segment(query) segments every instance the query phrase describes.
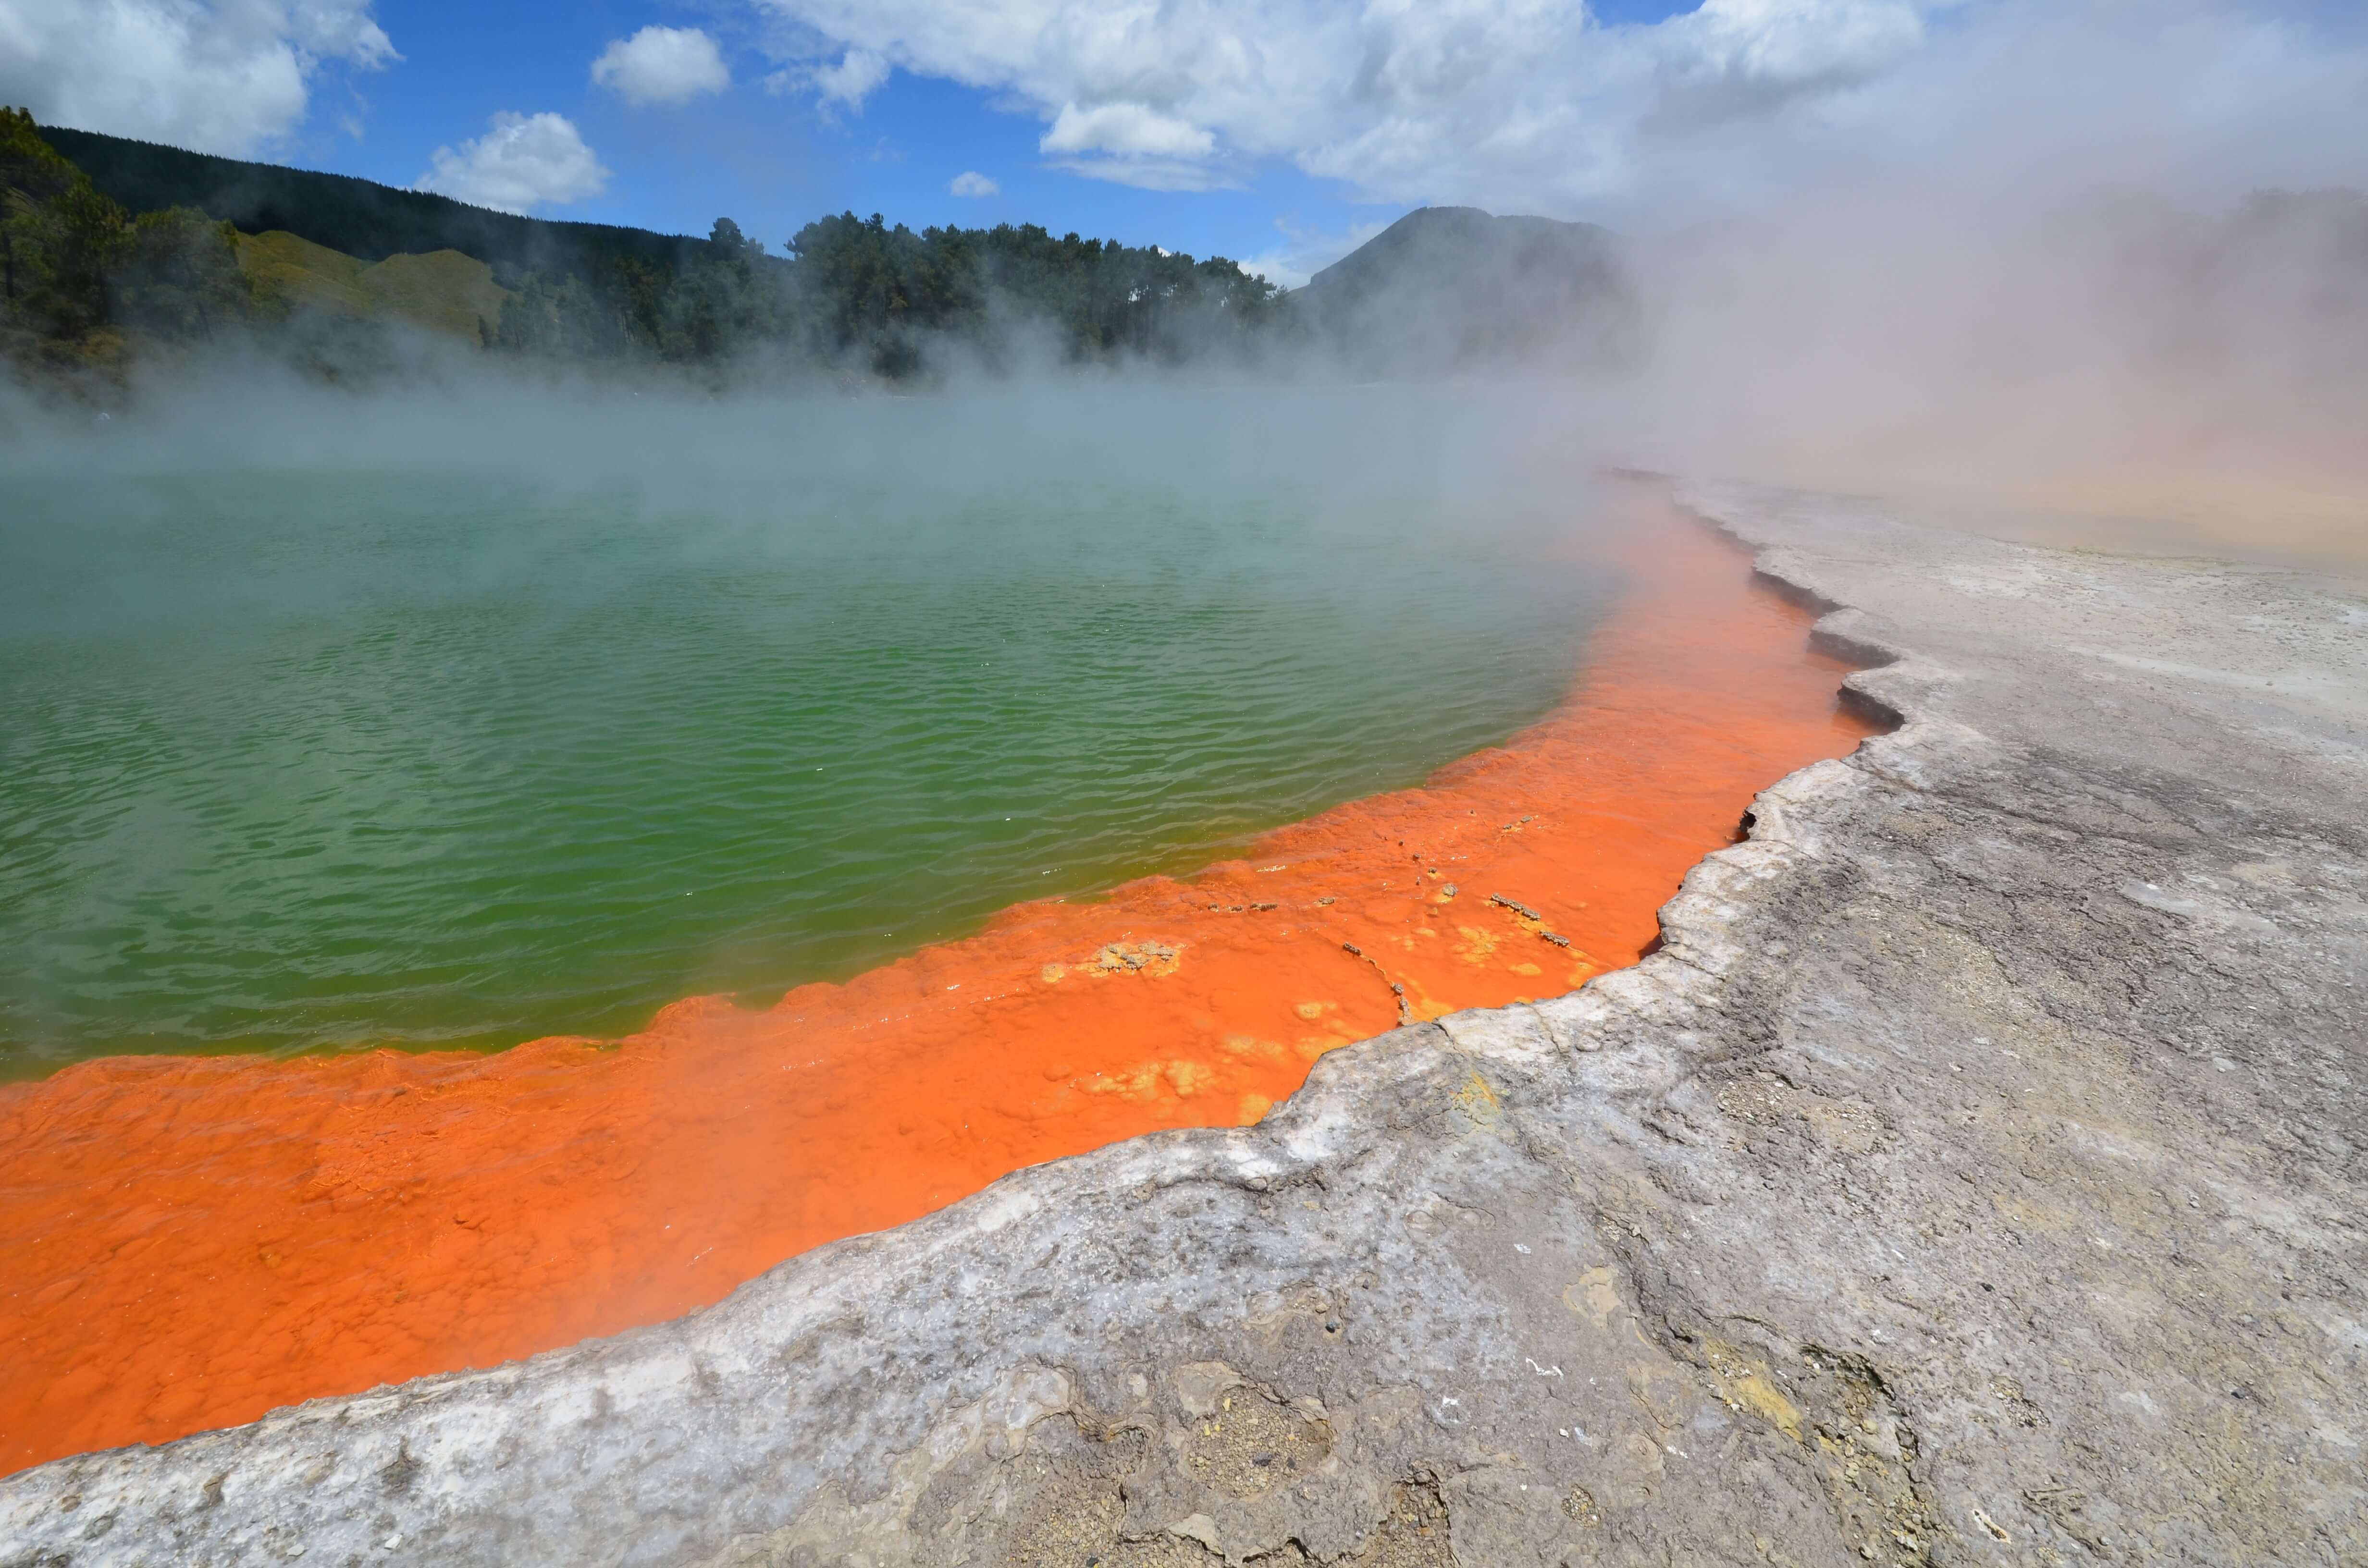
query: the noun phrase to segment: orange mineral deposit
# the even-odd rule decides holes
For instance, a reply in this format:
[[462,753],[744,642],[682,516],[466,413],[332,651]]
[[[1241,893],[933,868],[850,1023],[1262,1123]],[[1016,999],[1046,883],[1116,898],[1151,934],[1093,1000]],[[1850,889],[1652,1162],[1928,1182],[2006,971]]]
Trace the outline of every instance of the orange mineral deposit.
[[1663,517],[1631,547],[1631,594],[1594,640],[1578,687],[1549,719],[1412,790],[1355,801],[1263,836],[1246,856],[1186,879],[1146,878],[1093,902],[1019,904],[974,937],[926,949],[844,983],[801,986],[761,1012],[703,997],[677,1004],[618,1045],[551,1038],[493,1055],[376,1052],[279,1061],[212,1057],[97,1059],[0,1092],[0,1473],[59,1456],[244,1422],[284,1403],[510,1358],[683,1313],[805,1248],[922,1215],[1015,1169],[1156,1129],[1254,1121],[1329,1049],[1450,1010],[1557,994],[1639,957],[1686,869],[1728,841],[1753,793],[1798,767],[1850,750],[1866,730],[1837,706],[1838,665],[1806,650],[1807,614],[1751,584],[1748,560],[1696,525]]

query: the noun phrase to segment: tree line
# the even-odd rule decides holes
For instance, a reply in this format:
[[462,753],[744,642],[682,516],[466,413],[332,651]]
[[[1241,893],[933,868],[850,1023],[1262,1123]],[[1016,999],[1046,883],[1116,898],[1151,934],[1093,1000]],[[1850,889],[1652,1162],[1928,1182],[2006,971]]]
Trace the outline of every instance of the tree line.
[[16,360],[63,368],[104,362],[120,352],[125,329],[167,338],[210,337],[246,322],[254,297],[237,261],[234,229],[191,208],[171,208],[131,216],[44,141],[28,112],[0,108],[0,349]]
[[486,335],[491,347],[565,359],[649,358],[690,363],[766,354],[817,365],[857,366],[890,379],[912,376],[956,350],[996,363],[1037,344],[1072,361],[1138,357],[1175,362],[1217,353],[1247,354],[1288,330],[1282,294],[1272,285],[1227,261],[1051,233],[1037,224],[913,229],[848,212],[805,224],[776,256],[723,218],[668,277],[631,261],[557,278],[529,271]]
[[[479,346],[485,353],[561,364],[804,367],[909,380],[963,357],[992,365],[1031,351],[1081,362],[1135,357],[1167,361],[1252,353],[1292,331],[1286,296],[1233,262],[1051,233],[1037,224],[914,230],[848,212],[805,224],[777,255],[725,218],[701,241],[514,219],[342,177],[248,165],[85,133],[46,132],[23,110],[0,109],[0,350],[21,364],[107,369],[148,341],[187,345],[284,326],[239,265],[239,226],[224,210],[268,211],[317,244],[352,233],[368,261],[406,248],[461,249],[486,262],[508,294],[496,320],[479,318]],[[214,165],[290,177],[278,185],[252,174],[233,192],[134,210],[51,143],[94,146],[113,190],[137,198],[189,193]],[[309,217],[292,206],[290,192],[319,194],[328,210]],[[450,209],[515,225],[457,222]]]

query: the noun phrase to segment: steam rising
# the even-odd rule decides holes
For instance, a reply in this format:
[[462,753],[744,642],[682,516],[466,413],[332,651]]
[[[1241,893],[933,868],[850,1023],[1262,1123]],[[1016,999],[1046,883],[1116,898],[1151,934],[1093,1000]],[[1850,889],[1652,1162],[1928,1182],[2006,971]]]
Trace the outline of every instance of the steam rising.
[[1904,65],[1803,114],[1683,117],[1654,142],[1655,177],[1610,205],[1649,317],[1650,358],[1636,383],[1593,401],[1590,426],[1611,448],[1652,466],[1894,494],[1960,522],[2098,542],[2365,560],[2368,553],[2368,52],[2359,16],[2215,3],[2035,5],[2009,2],[1935,14],[1927,45]]
[[[1617,237],[1597,274],[1539,289],[1452,258],[1349,320],[1315,309],[1250,354],[1205,354],[1181,366],[1067,365],[1049,336],[1015,319],[997,353],[939,343],[917,383],[747,362],[699,382],[648,371],[606,381],[420,341],[385,347],[359,391],[289,380],[269,345],[219,351],[148,375],[127,418],[137,440],[271,449],[276,443],[572,452],[582,410],[665,403],[681,415],[640,426],[696,447],[721,395],[763,421],[798,422],[801,399],[898,392],[1003,401],[1015,384],[1118,374],[1176,381],[1222,399],[1232,386],[1392,377],[1515,383],[1561,455],[1578,460],[1913,494],[1924,501],[2150,520],[2182,537],[2322,557],[2361,553],[2368,441],[2368,49],[2359,19],[2219,4],[2004,3],[1925,10],[1918,47],[1886,52],[1883,68],[1755,99],[1748,71],[1661,71],[1630,100],[1588,99],[1608,151],[1588,192],[1548,180],[1531,186],[1553,216],[1598,220]],[[89,421],[18,393],[1,413],[14,462]],[[1486,173],[1466,136],[1431,174],[1508,206],[1509,164]]]
[[1854,205],[1758,223],[1709,240],[1668,239],[1643,252],[1654,353],[1638,398],[1605,406],[1596,425],[1612,447],[1652,465],[1804,483],[2179,522],[2194,539],[2318,554],[2358,553],[2368,460],[2356,434],[2368,426],[2368,207],[2355,192],[2259,193],[2216,214],[2181,208],[2158,196],[2122,190],[2028,213]]

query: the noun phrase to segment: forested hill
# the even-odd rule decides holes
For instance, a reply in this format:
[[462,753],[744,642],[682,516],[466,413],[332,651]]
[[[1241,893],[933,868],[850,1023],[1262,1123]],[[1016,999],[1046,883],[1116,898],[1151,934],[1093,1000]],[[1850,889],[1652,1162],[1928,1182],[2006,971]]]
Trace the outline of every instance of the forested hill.
[[[1233,263],[1018,225],[915,230],[845,212],[806,224],[776,252],[724,218],[702,239],[610,226],[522,218],[360,179],[239,161],[35,122],[22,110],[0,112],[0,232],[8,263],[0,347],[58,364],[108,364],[153,336],[214,337],[223,329],[306,335],[308,356],[325,366],[351,361],[371,329],[427,322],[471,326],[481,348],[554,360],[757,365],[905,378],[965,357],[989,363],[1044,348],[1073,360],[1141,357],[1167,361],[1260,352],[1291,325],[1278,290]],[[334,345],[315,329],[336,317]]]
[[1073,361],[1260,357],[1303,347],[1370,372],[1431,374],[1515,364],[1569,369],[1618,361],[1634,344],[1637,313],[1613,237],[1593,226],[1440,207],[1412,212],[1289,297],[1233,262],[1019,226],[911,228],[847,212],[809,222],[774,249],[723,218],[702,238],[517,216],[353,177],[252,163],[35,122],[15,110],[0,117],[0,230],[9,267],[0,346],[62,363],[106,363],[152,339],[264,333],[332,371],[363,363],[404,331],[419,326],[481,350],[549,361],[808,369],[905,379],[963,361],[992,364],[1047,351]]
[[191,207],[249,233],[279,230],[370,263],[395,255],[454,250],[499,268],[565,272],[625,258],[666,270],[677,265],[691,238],[617,226],[535,219],[474,207],[445,196],[389,187],[358,177],[242,161],[91,131],[42,126],[41,137],[88,176],[95,188],[132,213]]
[[1633,351],[1642,327],[1616,236],[1599,226],[1532,217],[1497,216],[1472,207],[1431,207],[1408,213],[1350,255],[1315,274],[1294,300],[1306,324],[1353,359],[1397,370],[1439,370],[1482,364],[1549,363],[1564,367],[1616,362]]

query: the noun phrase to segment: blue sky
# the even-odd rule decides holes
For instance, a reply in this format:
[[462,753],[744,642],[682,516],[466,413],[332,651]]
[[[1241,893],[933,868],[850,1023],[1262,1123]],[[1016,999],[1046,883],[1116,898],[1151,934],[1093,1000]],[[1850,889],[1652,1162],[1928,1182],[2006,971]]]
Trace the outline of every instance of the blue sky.
[[513,210],[696,233],[724,214],[775,249],[811,218],[846,209],[914,224],[1016,222],[1243,260],[1292,283],[1414,206],[1442,201],[1632,226],[1715,219],[1853,179],[1906,190],[2146,186],[2209,203],[2256,187],[2368,183],[2368,10],[2354,0],[591,0],[563,6],[481,0],[0,0],[0,97],[51,121],[437,189]]
[[[1141,189],[1052,167],[1038,145],[1046,127],[1037,115],[980,89],[897,71],[854,111],[820,105],[813,95],[768,93],[760,84],[771,66],[759,52],[731,47],[732,30],[712,7],[598,0],[560,7],[493,0],[381,0],[374,13],[404,60],[379,72],[343,74],[341,90],[324,93],[305,128],[279,149],[293,163],[406,187],[427,168],[432,150],[480,134],[494,113],[557,111],[573,120],[612,176],[601,196],[538,210],[543,214],[697,233],[724,214],[777,250],[803,222],[846,209],[910,224],[1022,222],[1211,256],[1270,256],[1304,234],[1320,248],[1392,220],[1423,200],[1383,201],[1276,159],[1249,172],[1244,187],[1178,192]],[[609,43],[651,25],[704,28],[723,41],[734,85],[680,105],[636,108],[590,83],[589,66]],[[1593,7],[1602,21],[1652,23],[1695,7],[1665,0],[1621,0]],[[964,172],[984,173],[1000,187],[995,197],[959,198],[948,187]]]
[[[1275,249],[1278,221],[1338,231],[1406,210],[1353,202],[1337,181],[1312,180],[1286,165],[1258,170],[1249,188],[1171,193],[1139,189],[1049,168],[1037,145],[1046,128],[1032,113],[998,111],[979,89],[896,72],[854,111],[824,108],[809,94],[771,94],[759,85],[767,62],[732,58],[735,81],[725,92],[677,106],[637,108],[589,84],[588,66],[609,42],[647,25],[697,25],[684,7],[589,3],[556,20],[534,6],[402,0],[378,8],[404,63],[354,81],[364,107],[359,142],[322,117],[293,153],[308,165],[406,186],[427,167],[433,148],[478,134],[497,110],[555,110],[574,119],[613,176],[604,195],[545,210],[547,214],[700,233],[722,214],[777,249],[805,221],[847,209],[911,224],[1023,222],[1202,254],[1248,255]],[[985,199],[953,197],[949,185],[964,172],[985,173],[1001,190]]]

